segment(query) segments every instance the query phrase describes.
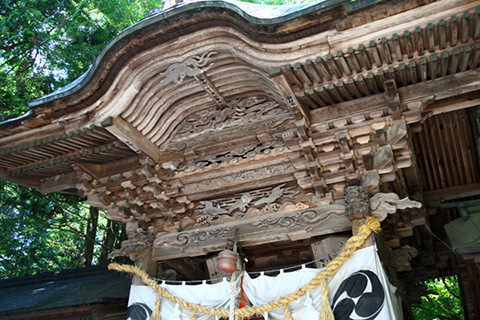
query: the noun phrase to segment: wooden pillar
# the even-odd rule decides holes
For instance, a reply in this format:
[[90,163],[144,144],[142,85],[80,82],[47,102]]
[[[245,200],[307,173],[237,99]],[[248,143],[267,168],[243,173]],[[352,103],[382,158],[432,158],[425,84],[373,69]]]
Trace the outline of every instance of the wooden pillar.
[[[328,236],[324,238],[311,243],[311,248],[313,253],[314,259],[319,259],[342,249],[349,237],[345,235],[331,235],[333,236]],[[331,257],[324,260],[318,261],[315,264],[316,268],[323,268],[335,257]]]
[[[146,272],[152,277],[156,277],[157,265],[156,260],[155,262],[152,258],[152,251],[150,246],[150,250],[149,250],[143,254],[137,254],[134,258],[135,265],[139,267]],[[141,279],[136,276],[134,276],[132,280],[132,284],[135,285],[145,285]]]
[[[206,260],[207,268],[209,276],[210,279],[215,278],[219,278],[224,276],[216,269],[216,256]],[[218,281],[214,281],[213,283],[220,282]]]
[[[152,259],[153,255],[152,237],[144,234],[139,226],[138,221],[133,220],[126,223],[126,231],[128,236],[128,240],[122,242],[122,249],[125,245],[125,248],[128,253],[130,258],[135,264],[137,266],[146,272],[152,277],[156,277],[157,263]],[[133,285],[144,285],[140,278],[134,276],[132,282]]]
[[[347,186],[345,190],[346,214],[352,222],[352,233],[355,235],[358,231],[359,227],[365,223],[365,218],[370,214],[369,201],[369,197],[368,193],[364,187],[360,186]],[[373,242],[371,237],[365,242],[364,247],[371,245]]]

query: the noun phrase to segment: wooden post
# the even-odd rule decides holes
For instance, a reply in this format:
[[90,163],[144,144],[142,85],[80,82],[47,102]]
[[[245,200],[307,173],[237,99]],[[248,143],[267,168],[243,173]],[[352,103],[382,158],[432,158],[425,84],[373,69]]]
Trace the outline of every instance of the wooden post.
[[[210,279],[217,278],[219,278],[223,276],[224,275],[220,274],[216,268],[216,256],[206,260],[207,267],[209,276]],[[212,283],[217,283],[221,281],[219,281],[212,281]]]
[[[311,243],[311,247],[314,259],[319,259],[337,251],[341,250],[349,237],[345,235],[331,235],[333,236],[328,236],[324,238]],[[334,257],[330,257],[323,260],[315,262],[315,268],[321,268],[326,266]]]
[[[137,255],[134,259],[135,265],[136,265],[149,274],[150,276],[155,277],[156,275],[157,267],[157,263],[152,258],[152,251],[151,249],[144,253],[145,254]],[[136,276],[134,276],[132,280],[132,285],[145,285],[141,279]]]
[[[345,188],[346,213],[349,218],[352,222],[352,233],[355,235],[358,231],[359,227],[365,223],[365,217],[369,215],[370,211],[369,206],[369,197],[368,193],[364,187],[360,186],[350,186]],[[372,239],[371,237],[365,242],[364,247],[368,246],[372,244]]]
[[[140,268],[144,271],[151,276],[155,277],[157,269],[157,262],[153,260],[153,250],[152,241],[151,237],[145,236],[140,230],[139,226],[138,221],[133,220],[126,223],[126,229],[128,237],[128,240],[122,243],[122,248],[125,246],[129,255],[130,259]],[[132,282],[133,285],[144,285],[143,281],[138,277],[134,276]],[[134,249],[129,247],[130,241],[135,243]]]

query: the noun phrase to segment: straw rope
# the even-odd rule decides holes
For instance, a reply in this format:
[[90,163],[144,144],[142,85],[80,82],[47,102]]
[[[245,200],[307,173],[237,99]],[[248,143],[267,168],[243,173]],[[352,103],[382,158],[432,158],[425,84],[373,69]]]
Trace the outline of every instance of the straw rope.
[[[372,232],[376,232],[380,231],[380,222],[376,219],[372,217],[367,217],[364,224],[358,229],[358,233],[350,238],[346,243],[341,253],[332,261],[307,284],[299,289],[294,293],[287,295],[263,305],[244,308],[235,310],[236,317],[249,317],[258,314],[263,314],[273,309],[284,308],[286,319],[291,319],[291,313],[288,304],[302,297],[307,293],[315,289],[320,285],[322,293],[322,306],[320,312],[320,320],[334,320],[328,297],[328,289],[327,280],[334,275],[337,270],[364,244]],[[157,292],[157,299],[161,297],[165,298],[187,310],[197,313],[206,314],[222,317],[229,317],[229,309],[220,309],[204,307],[199,304],[190,303],[181,298],[175,296],[165,288],[161,287],[155,280],[151,279],[147,273],[136,266],[124,265],[114,263],[109,265],[108,269],[131,273],[139,277],[143,282]],[[157,301],[156,299],[154,314],[156,310],[159,317],[160,312],[157,308]],[[158,300],[158,306],[160,306],[160,300]]]

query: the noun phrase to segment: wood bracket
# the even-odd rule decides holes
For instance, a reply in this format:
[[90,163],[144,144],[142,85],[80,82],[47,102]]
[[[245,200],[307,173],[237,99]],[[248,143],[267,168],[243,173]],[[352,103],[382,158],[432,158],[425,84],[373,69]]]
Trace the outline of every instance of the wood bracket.
[[128,122],[119,116],[115,117],[109,117],[100,124],[113,135],[117,138],[124,143],[134,151],[138,153],[142,152],[149,156],[158,163],[166,161],[162,156],[161,152],[157,146],[144,136],[141,132]]
[[301,117],[305,120],[305,124],[309,127],[311,123],[311,119],[310,110],[301,103],[297,98],[284,75],[281,72],[277,75],[272,77],[272,79],[277,86],[281,95],[297,119]]

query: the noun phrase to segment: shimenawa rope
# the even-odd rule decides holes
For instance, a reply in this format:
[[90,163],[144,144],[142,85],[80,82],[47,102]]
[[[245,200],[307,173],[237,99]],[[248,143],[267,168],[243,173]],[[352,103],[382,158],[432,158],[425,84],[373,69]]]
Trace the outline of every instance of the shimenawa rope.
[[[322,294],[322,303],[319,320],[334,320],[334,316],[329,301],[327,280],[334,275],[337,270],[352,256],[354,252],[360,248],[368,238],[372,232],[376,232],[380,231],[380,222],[376,219],[372,217],[367,217],[364,225],[360,227],[357,234],[348,239],[341,253],[332,261],[307,284],[299,289],[294,293],[287,295],[263,305],[253,306],[235,310],[235,316],[241,318],[246,317],[250,317],[256,314],[263,314],[273,309],[282,308],[284,309],[286,320],[291,320],[291,313],[288,304],[302,297],[307,293],[315,289],[320,285]],[[155,280],[151,279],[147,273],[136,266],[128,265],[122,265],[114,263],[108,266],[108,269],[131,273],[137,276],[157,293],[157,297],[151,319],[156,320],[161,320],[160,312],[161,298],[165,298],[187,310],[191,311],[194,319],[194,315],[198,313],[207,314],[222,317],[229,317],[229,309],[219,309],[208,307],[204,307],[199,304],[190,303],[181,298],[175,296],[165,288],[160,286]]]

